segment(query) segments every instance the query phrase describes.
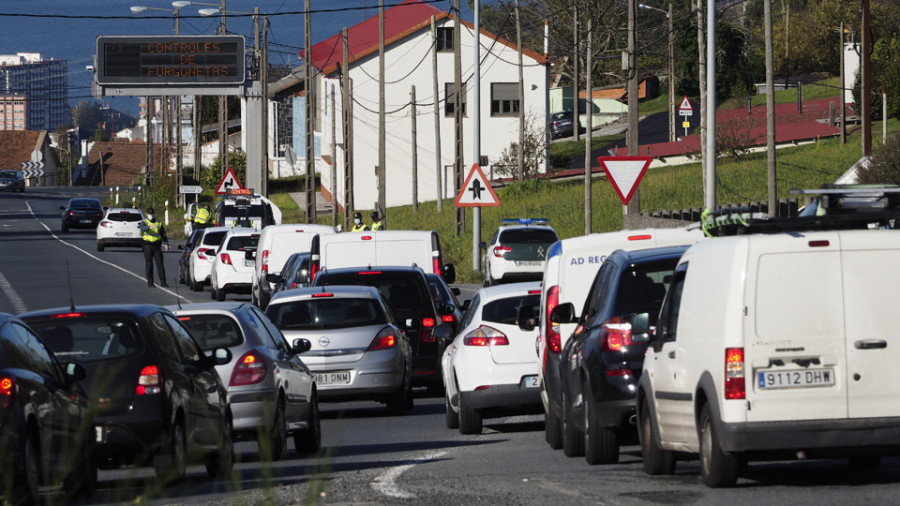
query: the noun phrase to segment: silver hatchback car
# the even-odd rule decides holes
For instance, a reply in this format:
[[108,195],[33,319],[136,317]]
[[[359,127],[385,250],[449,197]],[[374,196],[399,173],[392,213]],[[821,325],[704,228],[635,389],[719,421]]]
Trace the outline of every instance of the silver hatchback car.
[[322,401],[372,400],[385,403],[390,414],[403,414],[413,407],[411,348],[406,334],[396,320],[385,300],[376,288],[364,286],[334,286],[293,289],[275,293],[265,312],[289,339],[306,338],[311,342],[312,349],[303,356],[315,376]]
[[309,340],[298,338],[290,346],[284,336],[262,311],[250,304],[237,302],[191,304],[186,306],[169,306],[205,351],[224,347],[230,350],[235,359],[227,364],[215,367],[222,381],[226,385],[230,411],[233,418],[233,440],[257,440],[261,457],[282,460],[287,454],[287,437],[292,434],[297,453],[314,453],[320,449],[321,436],[316,385],[312,373],[298,356],[310,349]]

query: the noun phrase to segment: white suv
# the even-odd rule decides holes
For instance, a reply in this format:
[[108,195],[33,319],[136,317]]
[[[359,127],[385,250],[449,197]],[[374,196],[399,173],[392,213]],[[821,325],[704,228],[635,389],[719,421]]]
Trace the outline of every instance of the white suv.
[[503,282],[541,281],[550,246],[559,240],[557,234],[553,228],[547,224],[547,219],[522,218],[524,219],[504,219],[501,226],[496,230],[488,243],[481,242],[480,247],[484,251],[483,262],[483,286],[490,286]]
[[638,420],[645,470],[649,475],[674,473],[676,454],[699,455],[702,481],[711,488],[735,484],[740,462],[786,454],[800,459],[838,456],[850,459],[851,464],[874,465],[882,455],[895,454],[900,441],[900,350],[896,338],[896,295],[900,280],[900,232],[869,229],[863,218],[860,230],[842,230],[860,215],[844,215],[832,226],[817,217],[795,220],[784,228],[773,222],[745,227],[747,234],[695,243],[680,259],[646,354],[637,395]]
[[197,242],[190,254],[187,281],[192,291],[202,291],[203,287],[209,283],[212,266],[216,255],[216,251],[221,243],[225,235],[232,229],[228,227],[212,227],[203,229],[203,235]]
[[218,248],[212,266],[210,278],[211,297],[219,301],[224,301],[227,293],[250,293],[252,279],[255,262],[255,256],[260,234],[253,229],[241,228],[234,228],[225,235]]
[[118,246],[125,247],[143,247],[143,240],[139,225],[144,218],[142,210],[134,208],[107,208],[103,218],[99,223],[96,230],[96,249],[103,252],[106,247]]

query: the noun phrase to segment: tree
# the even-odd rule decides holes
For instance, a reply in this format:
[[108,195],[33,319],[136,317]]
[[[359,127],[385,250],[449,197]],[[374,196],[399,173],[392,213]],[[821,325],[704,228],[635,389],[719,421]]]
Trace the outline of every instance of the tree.
[[[545,143],[545,131],[544,122],[534,114],[530,114],[526,119],[524,141],[524,163],[526,177],[535,176],[544,165]],[[502,152],[498,160],[493,164],[495,174],[504,177],[515,177],[518,169],[518,156],[519,146],[518,142],[513,142]]]
[[862,167],[857,171],[856,179],[858,183],[863,183],[900,184],[900,135],[895,135],[889,138],[886,144],[875,149],[870,159],[868,164],[862,164]]
[[77,106],[72,110],[73,122],[76,127],[90,133],[86,137],[93,136],[105,119],[101,110],[101,104],[96,101],[87,101],[83,100],[78,102]]

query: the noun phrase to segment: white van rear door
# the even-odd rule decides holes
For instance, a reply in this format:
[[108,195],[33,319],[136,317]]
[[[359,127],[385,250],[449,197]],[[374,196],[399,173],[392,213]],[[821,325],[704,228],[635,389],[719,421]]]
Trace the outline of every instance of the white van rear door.
[[839,234],[835,232],[812,232],[800,234],[778,234],[751,239],[745,300],[744,364],[748,422],[832,419],[847,418],[846,359]]
[[426,272],[432,272],[432,267],[431,262],[432,256],[430,240],[426,241],[423,236],[410,240],[399,239],[401,240],[382,239],[375,241],[376,245],[376,264],[380,266],[392,266],[409,267],[414,263]]
[[332,240],[320,239],[320,252],[322,267],[329,269],[352,267],[367,267],[376,265],[376,245],[370,234],[350,232],[337,236]]
[[848,409],[850,418],[883,417],[900,417],[900,333],[897,323],[897,293],[900,287],[900,233],[893,231],[849,231],[842,234],[845,323],[847,346]]

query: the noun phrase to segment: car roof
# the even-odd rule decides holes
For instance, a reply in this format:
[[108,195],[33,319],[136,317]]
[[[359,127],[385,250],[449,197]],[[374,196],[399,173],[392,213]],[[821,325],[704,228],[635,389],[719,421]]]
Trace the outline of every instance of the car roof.
[[512,224],[502,225],[498,227],[498,231],[503,231],[515,229],[520,230],[547,230],[551,231],[555,233],[555,229],[549,225],[542,225],[520,224]]
[[164,308],[162,306],[151,304],[99,304],[70,307],[61,307],[38,310],[20,314],[19,318],[23,319],[30,318],[40,318],[47,317],[58,314],[72,314],[81,313],[88,314],[111,313],[128,313],[139,316],[147,316]]
[[622,263],[643,263],[666,259],[679,259],[690,246],[688,245],[681,245],[679,246],[671,246],[638,250],[617,250],[608,256],[606,261],[612,260],[616,263],[618,258],[622,258]]
[[134,208],[116,207],[108,207],[107,212],[131,213],[134,214],[140,214],[143,212],[139,209]]
[[531,282],[508,283],[496,285],[489,287],[482,287],[479,291],[482,301],[492,300],[498,298],[508,297],[514,295],[526,295],[531,291],[536,291],[535,295],[539,295],[542,281],[529,281]]
[[276,293],[269,302],[269,306],[280,302],[306,299],[312,297],[316,294],[329,293],[342,297],[362,297],[379,298],[380,293],[375,287],[359,285],[326,285],[328,286],[309,287],[284,290]]
[[235,301],[224,301],[222,302],[212,302],[194,303],[182,305],[167,305],[166,308],[177,314],[208,313],[235,313],[247,307],[249,304],[245,302]]
[[409,266],[368,266],[346,267],[330,269],[324,268],[318,275],[334,275],[350,273],[369,272],[397,273],[404,272],[422,272],[424,275],[424,271],[420,266],[413,264]]

